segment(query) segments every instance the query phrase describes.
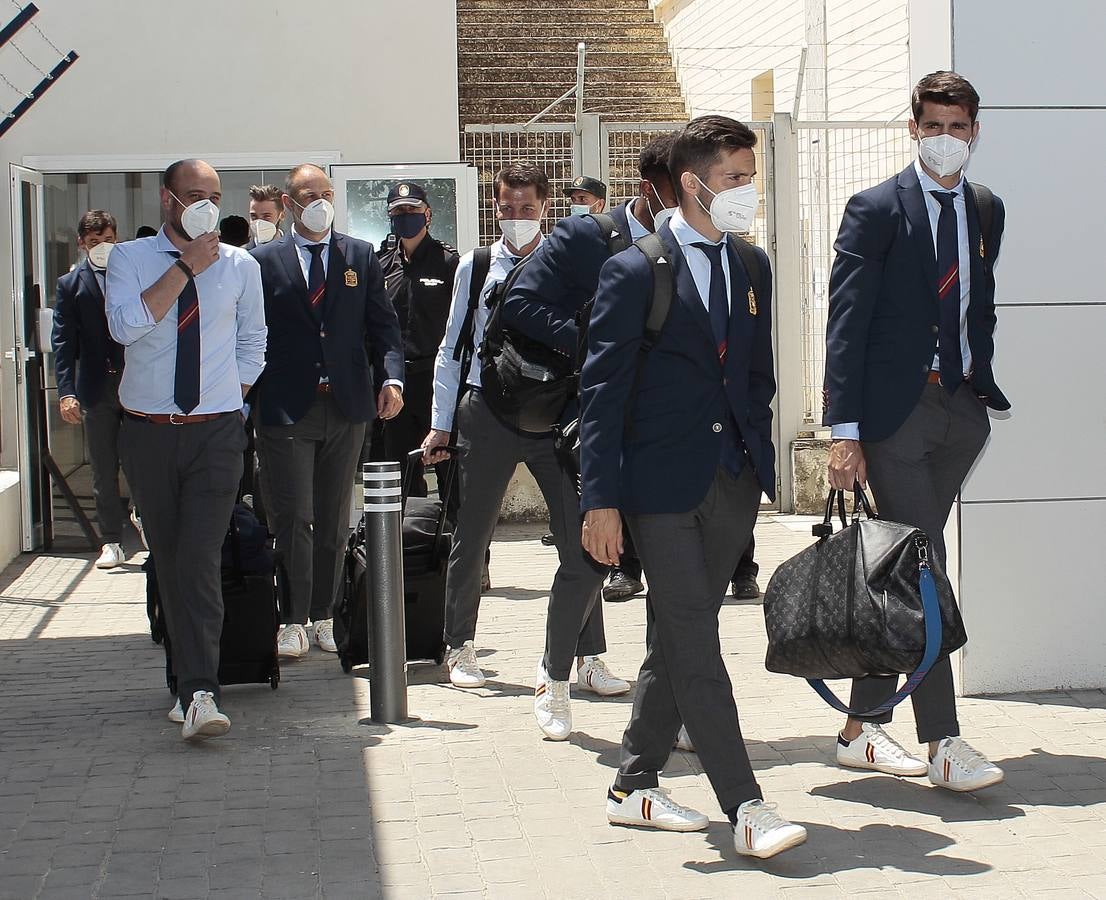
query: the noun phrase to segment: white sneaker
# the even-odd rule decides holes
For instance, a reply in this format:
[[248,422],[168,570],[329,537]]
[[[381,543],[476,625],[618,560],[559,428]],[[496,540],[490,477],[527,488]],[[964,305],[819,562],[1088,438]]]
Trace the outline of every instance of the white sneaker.
[[183,724],[185,719],[180,699],[178,697],[174,706],[168,713],[168,721],[178,724]]
[[188,712],[182,727],[182,738],[186,740],[198,740],[225,735],[230,729],[230,719],[219,711],[212,693],[207,691],[195,691]]
[[451,684],[460,688],[477,688],[485,685],[486,679],[478,663],[476,652],[472,641],[467,641],[459,648],[450,650],[446,662]]
[[928,767],[924,760],[912,756],[877,724],[866,722],[862,724],[862,734],[850,742],[838,735],[836,752],[837,764],[849,768],[871,770],[898,776],[921,776],[926,774]]
[[803,826],[792,824],[777,814],[775,803],[766,803],[761,800],[751,800],[744,803],[738,808],[736,822],[734,826],[734,847],[739,854],[763,858],[767,858],[805,842],[808,834]]
[[657,787],[635,790],[623,797],[612,788],[608,791],[607,804],[607,819],[610,824],[649,827],[669,831],[686,832],[705,830],[709,824],[708,817],[699,812],[679,805],[672,800],[667,789]]
[[110,569],[125,563],[126,557],[119,543],[107,543],[102,546],[102,551],[95,563],[95,567],[99,569]]
[[615,696],[628,693],[630,689],[630,684],[612,674],[600,656],[588,656],[583,658],[584,662],[582,666],[578,666],[577,687],[582,690],[591,691],[603,696]]
[[316,621],[313,628],[313,638],[315,645],[325,652],[332,653],[337,653],[337,647],[333,633],[333,618]]
[[132,507],[129,516],[131,522],[138,534],[144,548],[148,551],[149,546],[145,537],[144,530],[141,517],[138,514],[137,508]]
[[928,764],[928,775],[931,782],[936,786],[959,792],[976,791],[996,784],[1004,780],[1004,773],[1002,769],[985,758],[959,737],[941,739],[936,754]]
[[571,731],[570,681],[552,681],[545,670],[543,664],[539,662],[536,681],[534,701],[534,714],[540,728],[547,737],[555,741],[564,741]]
[[686,726],[681,725],[675,744],[675,749],[681,750],[687,752],[695,752],[695,747],[687,731]]
[[277,641],[277,651],[278,659],[285,660],[300,659],[309,652],[309,645],[305,626],[297,624],[283,625],[278,634]]

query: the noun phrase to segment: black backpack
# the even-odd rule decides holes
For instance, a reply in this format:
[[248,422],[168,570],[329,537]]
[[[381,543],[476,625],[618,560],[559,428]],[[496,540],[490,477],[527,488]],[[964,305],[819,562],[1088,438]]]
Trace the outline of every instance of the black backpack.
[[[549,434],[560,420],[568,403],[576,394],[578,387],[578,360],[505,326],[502,321],[502,301],[509,293],[527,262],[528,257],[518,264],[506,279],[495,287],[486,301],[489,315],[479,353],[482,365],[481,378],[484,399],[490,409],[502,422],[517,431],[534,434]],[[602,214],[590,214],[605,235],[610,256],[620,252],[629,245],[612,217]]]

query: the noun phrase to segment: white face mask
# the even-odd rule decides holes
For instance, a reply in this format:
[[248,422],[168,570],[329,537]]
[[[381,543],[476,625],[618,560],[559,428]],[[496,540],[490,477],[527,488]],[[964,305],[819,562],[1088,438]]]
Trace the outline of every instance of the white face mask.
[[570,216],[585,216],[592,212],[591,206],[587,204],[572,204],[570,207]]
[[939,177],[946,177],[956,174],[967,164],[970,152],[970,144],[950,134],[942,134],[934,136],[919,138],[919,156],[922,162]]
[[87,250],[87,256],[92,266],[98,269],[105,269],[108,263],[108,259],[115,246],[113,242],[102,242]]
[[750,230],[754,220],[759,201],[758,191],[754,183],[729,189],[715,193],[700,180],[701,186],[713,195],[709,210],[696,198],[702,208],[709,213],[713,225],[724,233],[744,233]]
[[320,234],[325,232],[330,228],[333,221],[335,212],[332,204],[324,198],[319,198],[304,206],[293,200],[301,210],[300,223],[307,231]]
[[251,235],[255,243],[259,245],[267,243],[273,240],[276,236],[278,232],[277,225],[269,221],[262,219],[256,219],[251,221],[250,226]]
[[181,216],[181,226],[190,239],[195,239],[203,235],[217,230],[219,219],[219,207],[209,199],[204,199],[187,206],[170,190],[171,195],[184,209]]
[[[652,203],[647,193],[645,198],[654,222],[654,231],[659,231],[663,224],[669,220],[675,211],[677,207],[665,207],[661,205],[659,211],[654,211]],[[650,182],[650,187],[653,193],[656,197],[659,205],[662,203],[654,186]]]
[[520,250],[530,244],[538,235],[540,231],[540,220],[522,219],[501,219],[498,223],[502,233],[507,242],[514,248]]

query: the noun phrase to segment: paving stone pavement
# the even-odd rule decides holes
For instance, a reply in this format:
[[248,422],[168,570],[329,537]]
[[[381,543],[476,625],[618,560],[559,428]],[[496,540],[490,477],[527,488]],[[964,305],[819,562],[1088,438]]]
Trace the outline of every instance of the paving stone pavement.
[[[879,895],[929,897],[1106,896],[1106,694],[1092,691],[963,700],[961,714],[967,738],[1008,770],[1005,784],[976,795],[950,795],[919,781],[844,771],[831,764],[838,718],[799,680],[764,673],[764,627],[759,605],[728,603],[721,614],[722,639],[754,765],[768,797],[809,830],[808,844],[767,863],[738,858],[694,754],[674,753],[662,781],[682,801],[712,815],[709,832],[679,835],[609,827],[603,805],[631,701],[574,698],[574,731],[566,743],[543,741],[531,717],[531,694],[555,552],[538,543],[539,529],[502,529],[492,551],[493,593],[484,599],[477,646],[489,680],[485,689],[464,693],[443,684],[440,669],[420,666],[410,672],[410,725],[368,725],[368,686],[364,678],[343,676],[334,657],[319,653],[285,667],[279,691],[260,686],[228,688],[223,703],[234,725],[228,737],[189,747],[168,720],[162,654],[146,631],[141,553],[117,571],[96,572],[88,555],[23,557],[0,577],[0,898],[428,898],[681,898]],[[643,654],[644,606],[636,600],[605,607],[611,669],[632,678]],[[756,535],[764,585],[773,567],[810,541],[807,522],[765,515]],[[910,746],[914,726],[907,708],[890,730]]]

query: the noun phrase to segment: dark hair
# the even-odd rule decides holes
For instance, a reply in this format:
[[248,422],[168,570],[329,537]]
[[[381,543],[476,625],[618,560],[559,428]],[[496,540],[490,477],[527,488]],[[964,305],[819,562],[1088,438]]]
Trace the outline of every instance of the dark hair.
[[329,177],[323,168],[315,164],[305,163],[295,167],[288,173],[285,184],[284,193],[294,197],[294,190],[296,182],[299,176],[304,173],[313,170],[325,176],[323,177]]
[[639,172],[642,179],[652,181],[657,178],[669,178],[669,157],[674,143],[680,131],[673,131],[655,138],[647,143],[640,152],[639,159]]
[[718,115],[707,115],[692,120],[675,138],[669,158],[669,173],[678,200],[683,194],[680,182],[681,174],[689,171],[704,179],[707,171],[718,160],[721,152],[754,148],[757,142],[756,134],[744,124],[734,119]]
[[236,215],[230,215],[223,218],[220,223],[220,241],[229,245],[241,247],[250,241],[250,228],[249,223],[244,217]]
[[958,106],[964,108],[973,123],[977,120],[980,98],[973,86],[962,75],[949,71],[938,71],[923,77],[914,88],[911,100],[913,120],[918,124],[923,112],[923,104],[928,101],[943,106]]
[[136,230],[135,239],[156,236],[158,233],[157,229],[147,225],[142,225]]
[[98,209],[88,211],[81,216],[77,226],[78,237],[83,239],[88,234],[99,234],[110,228],[117,236],[118,232],[117,219],[107,211]]
[[282,193],[280,188],[274,185],[266,184],[264,185],[254,185],[249,188],[249,196],[252,201],[261,202],[274,202],[279,209],[281,205],[281,199]]
[[524,188],[531,185],[535,187],[538,199],[544,202],[549,197],[549,182],[547,174],[540,168],[532,164],[515,162],[509,164],[498,171],[494,180],[494,197],[498,201],[502,187],[505,185],[511,188]]
[[176,177],[181,169],[202,162],[197,159],[183,159],[175,162],[169,165],[164,172],[162,176],[162,185],[172,191],[174,190],[174,185]]

